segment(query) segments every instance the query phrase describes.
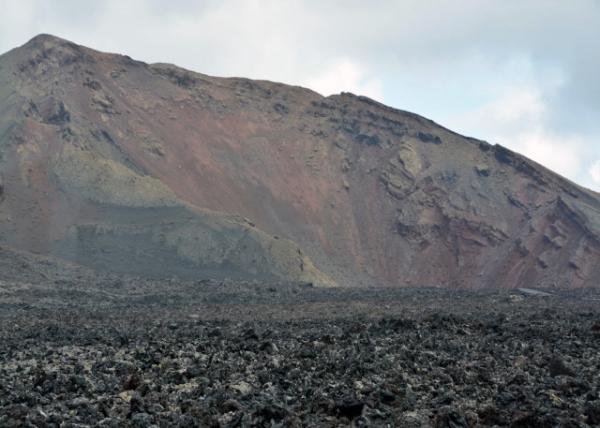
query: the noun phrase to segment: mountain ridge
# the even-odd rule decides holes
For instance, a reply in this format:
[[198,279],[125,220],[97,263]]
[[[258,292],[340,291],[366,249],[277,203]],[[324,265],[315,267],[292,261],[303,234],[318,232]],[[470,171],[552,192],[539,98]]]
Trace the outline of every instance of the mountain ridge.
[[[455,133],[426,118],[348,93],[324,97],[308,89],[267,81],[211,77],[166,64],[146,64],[118,54],[106,54],[48,35],[41,35],[0,57],[0,201],[0,218],[21,218],[15,222],[0,221],[1,244],[52,255],[110,271],[122,256],[110,255],[111,248],[123,246],[130,255],[143,248],[131,274],[153,270],[154,260],[175,253],[178,260],[164,266],[166,276],[179,273],[169,265],[192,263],[183,270],[196,277],[233,274],[261,278],[251,272],[267,272],[275,278],[292,279],[326,285],[437,285],[472,288],[534,286],[580,287],[597,285],[600,272],[600,196],[505,148]],[[180,218],[177,228],[168,227],[169,218]],[[242,249],[247,235],[255,250]],[[102,266],[95,265],[100,254],[105,254]],[[131,221],[146,225],[133,230]]]

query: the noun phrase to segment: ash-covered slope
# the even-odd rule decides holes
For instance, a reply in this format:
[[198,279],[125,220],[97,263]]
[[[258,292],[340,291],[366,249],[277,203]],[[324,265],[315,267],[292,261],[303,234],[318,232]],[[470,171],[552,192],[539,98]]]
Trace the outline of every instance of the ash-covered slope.
[[0,212],[0,244],[61,257],[107,271],[163,276],[284,278],[325,284],[426,285],[469,287],[559,286],[564,287],[596,286],[600,277],[600,197],[506,149],[455,134],[426,119],[346,93],[325,98],[306,89],[262,81],[210,77],[163,64],[148,65],[123,56],[100,53],[51,36],[38,36],[27,44],[0,57],[0,167],[2,172]]

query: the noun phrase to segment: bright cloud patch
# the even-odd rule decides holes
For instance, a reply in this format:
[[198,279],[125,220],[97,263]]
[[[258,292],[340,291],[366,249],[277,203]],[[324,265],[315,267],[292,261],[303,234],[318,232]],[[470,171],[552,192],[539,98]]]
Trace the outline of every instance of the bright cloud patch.
[[[485,135],[493,143],[497,143],[523,154],[528,157],[554,171],[574,181],[582,182],[581,172],[585,170],[587,159],[589,155],[586,151],[585,139],[582,135],[561,133],[554,130],[548,126],[548,115],[550,110],[544,101],[544,94],[555,89],[552,85],[546,88],[529,85],[502,88],[495,91],[496,95],[491,101],[474,110],[452,117],[451,126],[455,125],[457,129],[471,129],[474,135]],[[598,172],[600,178],[600,166]]]
[[540,129],[531,132],[527,132],[510,137],[497,141],[517,151],[558,173],[570,179],[574,179],[580,171],[584,161],[582,154],[583,140],[577,136],[561,136],[550,134]]
[[458,129],[473,129],[475,135],[512,135],[524,132],[540,126],[547,110],[542,98],[543,94],[540,89],[530,86],[516,86],[497,90],[496,96],[488,102],[473,110],[461,113],[450,117],[451,126],[455,126]]
[[594,163],[593,163],[589,171],[591,177],[594,182],[598,185],[600,185],[600,160],[598,160]]
[[514,88],[502,95],[496,100],[483,108],[480,112],[482,116],[481,119],[494,121],[494,123],[503,127],[507,126],[524,125],[524,121],[530,122],[539,120],[545,112],[545,107],[541,99],[541,92],[534,88],[522,87],[524,88]]
[[322,94],[327,95],[335,94],[345,91],[349,91],[359,95],[364,95],[383,102],[383,88],[380,81],[368,75],[366,68],[356,62],[345,59],[336,62],[321,74],[305,82],[308,87]]

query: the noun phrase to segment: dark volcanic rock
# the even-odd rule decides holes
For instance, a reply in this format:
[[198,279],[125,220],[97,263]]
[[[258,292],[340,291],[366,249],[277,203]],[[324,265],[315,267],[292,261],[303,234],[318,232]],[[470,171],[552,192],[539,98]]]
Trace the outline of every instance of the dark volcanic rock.
[[[171,283],[168,295],[163,291],[166,283],[124,280],[125,289],[133,292],[110,295],[113,281],[97,278],[81,285],[73,284],[57,289],[3,284],[0,299],[0,426],[136,426],[362,426],[451,427],[506,426],[524,427],[593,426],[600,423],[600,393],[596,372],[600,362],[599,341],[591,326],[598,322],[598,291],[559,293],[551,297],[513,300],[508,292],[463,292],[434,289],[307,289],[301,285],[279,284],[272,292],[270,284],[238,283],[199,286],[195,283]],[[76,292],[82,286],[88,294]]]
[[562,375],[567,376],[574,376],[575,374],[573,370],[565,364],[565,363],[560,357],[554,356],[556,357],[552,357],[548,364],[548,369],[551,376],[558,376]]
[[595,401],[593,402],[588,402],[585,407],[585,415],[587,419],[588,424],[593,425],[600,425],[600,401]]

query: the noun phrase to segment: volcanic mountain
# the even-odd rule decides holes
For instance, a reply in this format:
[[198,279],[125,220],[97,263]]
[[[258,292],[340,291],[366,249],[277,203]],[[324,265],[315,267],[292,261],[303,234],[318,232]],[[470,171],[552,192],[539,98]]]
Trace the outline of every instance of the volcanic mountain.
[[33,253],[113,273],[157,277],[254,279],[305,282],[326,286],[337,285],[487,287],[570,287],[597,286],[600,279],[600,195],[578,186],[530,160],[503,147],[456,134],[423,117],[347,93],[325,97],[307,89],[266,81],[211,77],[166,64],[146,64],[121,55],[101,53],[49,35],[41,35],[0,57],[0,244],[8,254]]

